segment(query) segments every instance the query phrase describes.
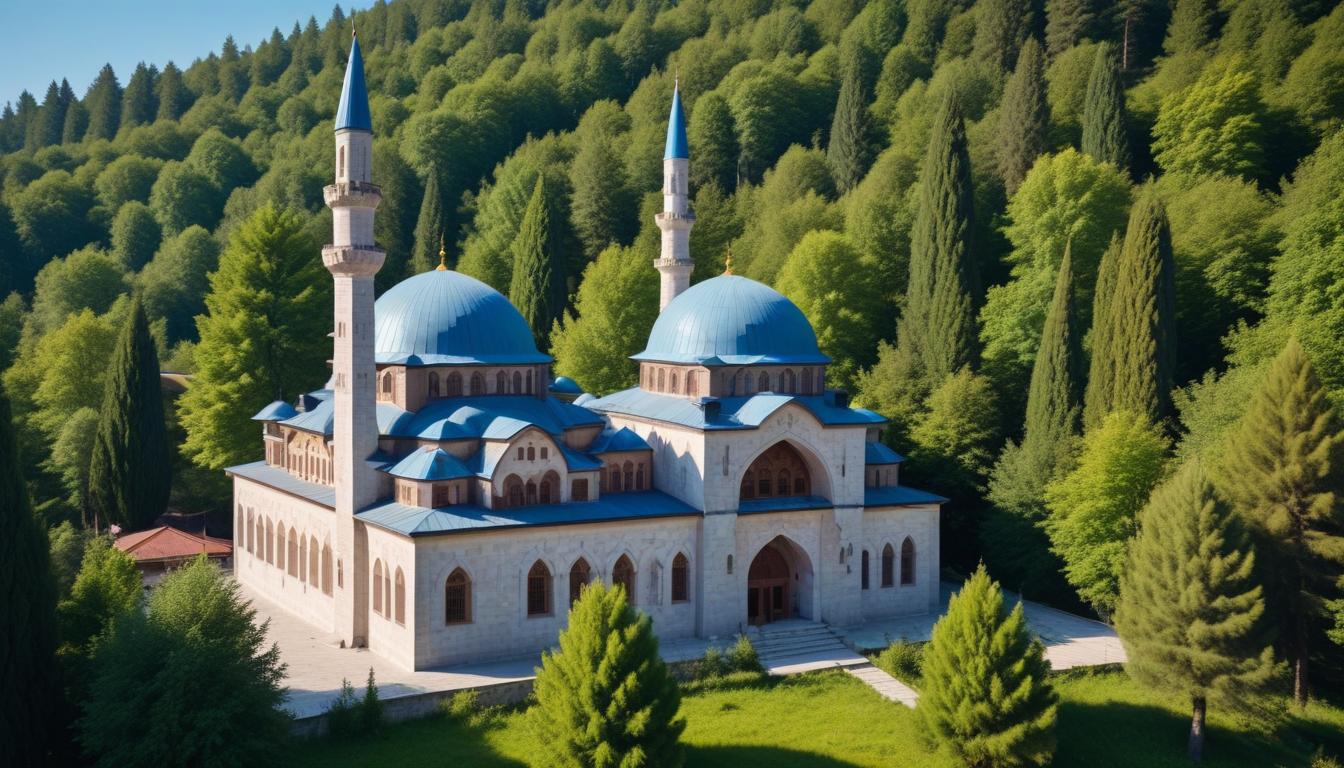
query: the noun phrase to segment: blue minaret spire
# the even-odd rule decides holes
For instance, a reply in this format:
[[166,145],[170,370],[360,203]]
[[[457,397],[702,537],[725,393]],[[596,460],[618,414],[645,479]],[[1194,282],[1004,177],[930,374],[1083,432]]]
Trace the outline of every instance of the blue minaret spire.
[[665,159],[688,159],[689,155],[686,134],[685,119],[679,91],[679,81],[674,86],[674,91],[666,138]]
[[361,52],[356,35],[352,34],[353,42],[346,70],[335,123],[335,130],[354,130],[371,131],[371,120]]

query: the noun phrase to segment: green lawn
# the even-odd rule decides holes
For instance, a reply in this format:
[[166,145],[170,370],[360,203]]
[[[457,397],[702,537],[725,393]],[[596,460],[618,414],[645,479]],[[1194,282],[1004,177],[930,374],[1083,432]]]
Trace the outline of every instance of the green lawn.
[[[950,764],[921,743],[912,711],[881,699],[874,691],[842,672],[828,672],[781,679],[738,677],[718,685],[691,685],[683,699],[688,766],[838,768],[853,766],[944,766]],[[1056,766],[1189,766],[1183,754],[1188,718],[1181,702],[1168,701],[1134,685],[1122,672],[1065,675],[1055,679],[1062,699]],[[441,716],[390,726],[382,737],[364,740],[323,740],[295,743],[286,762],[296,766],[394,765],[403,767],[457,765],[481,768],[526,766],[532,748],[521,711],[496,709],[465,721]],[[1344,709],[1315,704],[1302,715],[1281,714],[1284,723],[1275,731],[1212,710],[1206,766],[1306,766],[1316,745],[1325,743],[1333,754],[1344,754]]]

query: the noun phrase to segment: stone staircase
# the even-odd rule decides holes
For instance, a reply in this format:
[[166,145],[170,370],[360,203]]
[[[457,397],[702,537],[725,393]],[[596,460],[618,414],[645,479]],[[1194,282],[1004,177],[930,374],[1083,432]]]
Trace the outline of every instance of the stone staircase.
[[868,660],[851,649],[825,624],[799,619],[792,619],[746,629],[746,635],[755,648],[761,664],[770,674],[785,675],[827,668],[844,668],[868,664]]

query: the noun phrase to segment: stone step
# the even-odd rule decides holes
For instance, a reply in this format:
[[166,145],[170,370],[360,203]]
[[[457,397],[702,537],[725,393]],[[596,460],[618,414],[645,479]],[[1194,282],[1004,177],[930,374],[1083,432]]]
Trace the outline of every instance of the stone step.
[[849,650],[844,644],[834,637],[826,637],[822,638],[812,638],[786,643],[762,644],[755,646],[757,655],[763,657],[775,655],[795,653],[814,650],[843,648]]

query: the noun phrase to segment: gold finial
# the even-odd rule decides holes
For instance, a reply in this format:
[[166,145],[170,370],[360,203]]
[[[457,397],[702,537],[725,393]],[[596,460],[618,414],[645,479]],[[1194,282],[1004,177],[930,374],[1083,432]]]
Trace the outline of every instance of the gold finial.
[[446,262],[446,254],[443,235],[441,233],[439,254],[440,262],[436,269],[439,271],[447,271]]
[[725,261],[725,266],[724,275],[733,275],[732,266],[732,257],[731,244],[727,250]]

